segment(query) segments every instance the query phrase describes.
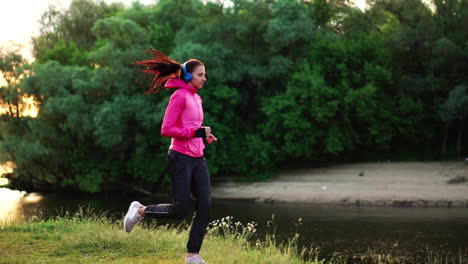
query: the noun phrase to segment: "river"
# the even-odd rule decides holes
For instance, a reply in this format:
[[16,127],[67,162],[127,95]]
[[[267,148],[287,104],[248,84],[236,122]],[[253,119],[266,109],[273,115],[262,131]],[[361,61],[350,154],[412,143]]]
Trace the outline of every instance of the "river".
[[[300,234],[299,245],[303,247],[320,247],[320,257],[330,257],[333,253],[350,258],[369,253],[371,251],[380,254],[391,254],[401,256],[425,256],[429,252],[434,252],[440,255],[457,258],[461,255],[468,259],[468,208],[408,208],[386,207],[366,207],[331,205],[317,205],[294,203],[259,203],[248,201],[213,200],[211,216],[212,220],[231,215],[235,221],[239,221],[245,224],[252,221],[258,223],[259,237],[263,236],[266,230],[266,225],[273,215],[278,240],[283,241],[292,237],[296,231]],[[111,217],[119,218],[123,215],[129,204],[136,197],[127,197],[120,195],[92,195],[27,193],[0,188],[0,221],[7,222],[24,222],[34,215],[46,218],[62,214],[67,211],[74,212],[80,207],[91,208],[96,212],[106,211]],[[139,200],[145,204],[152,203],[146,197]],[[298,218],[302,218],[302,224],[297,228]],[[158,198],[162,202],[168,202],[163,198]]]

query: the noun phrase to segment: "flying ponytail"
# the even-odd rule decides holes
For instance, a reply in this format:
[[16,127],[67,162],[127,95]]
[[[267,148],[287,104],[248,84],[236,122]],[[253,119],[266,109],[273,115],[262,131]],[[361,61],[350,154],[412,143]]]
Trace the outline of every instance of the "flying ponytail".
[[152,49],[147,52],[154,56],[153,58],[145,60],[135,62],[135,64],[144,66],[147,68],[140,70],[146,73],[153,75],[152,82],[150,88],[144,93],[148,94],[153,93],[157,94],[164,83],[168,80],[174,78],[179,78],[181,69],[181,64],[165,55],[164,53],[156,49]]

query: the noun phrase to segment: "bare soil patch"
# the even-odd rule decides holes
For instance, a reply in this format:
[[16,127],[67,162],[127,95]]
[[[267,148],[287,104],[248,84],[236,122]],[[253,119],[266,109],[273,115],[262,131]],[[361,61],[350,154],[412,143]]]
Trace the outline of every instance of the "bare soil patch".
[[285,202],[303,202],[329,204],[381,205],[396,206],[445,206],[468,207],[468,165],[462,162],[384,162],[380,163],[363,163],[340,165],[323,168],[312,168],[282,173],[276,178],[263,182],[246,183],[230,182],[220,184],[213,187],[213,198],[228,199],[250,199],[266,202],[272,201]]

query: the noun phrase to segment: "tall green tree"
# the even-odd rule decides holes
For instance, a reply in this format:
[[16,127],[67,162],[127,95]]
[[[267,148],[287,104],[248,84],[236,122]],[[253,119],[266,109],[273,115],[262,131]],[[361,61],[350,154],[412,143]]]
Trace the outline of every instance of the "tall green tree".
[[[73,0],[69,8],[63,11],[52,5],[49,8],[41,17],[40,22],[39,36],[33,38],[33,54],[37,61],[44,61],[52,59],[58,59],[61,63],[66,62],[75,63],[77,59],[77,52],[82,53],[91,49],[96,40],[96,36],[90,31],[98,20],[112,15],[123,9],[123,4],[113,4],[109,5],[103,1],[83,0]],[[64,48],[68,49],[67,52],[63,52]]]
[[[463,103],[463,96],[462,87],[468,86],[468,78],[465,70],[468,66],[468,55],[466,45],[468,38],[468,34],[465,30],[461,30],[468,19],[468,1],[464,0],[454,0],[444,1],[434,0],[435,12],[433,18],[437,32],[437,38],[432,44],[430,60],[431,71],[430,78],[434,90],[438,92],[435,102],[440,118],[444,123],[442,147],[442,155],[446,155],[448,141],[450,133],[450,127],[454,127],[456,132],[456,142],[457,156],[460,157],[463,138],[464,124],[463,120],[466,119],[466,113],[463,117],[463,111],[457,110]],[[461,97],[456,99],[454,97],[455,94]],[[455,116],[454,112],[458,112]]]
[[463,85],[459,85],[453,89],[450,93],[448,98],[443,103],[440,108],[439,113],[441,119],[448,123],[453,122],[457,122],[457,137],[456,144],[457,154],[458,158],[461,158],[462,148],[462,139],[465,125],[465,121],[468,115],[468,91],[467,86]]
[[6,86],[0,87],[0,103],[9,117],[19,118],[24,109],[24,105],[20,96],[21,92],[20,83],[21,80],[29,69],[29,65],[26,60],[21,54],[21,45],[14,45],[9,47],[0,47],[0,71]]
[[[27,106],[23,101],[24,90],[23,89],[23,78],[30,72],[30,68],[28,64],[21,54],[21,46],[15,46],[11,47],[2,47],[0,50],[0,71],[6,84],[0,88],[0,107],[6,110],[4,114],[0,116],[0,163],[2,164],[9,161],[20,162],[28,157],[34,157],[45,153],[38,150],[37,145],[30,145],[31,132],[27,125],[30,118],[22,115]],[[24,174],[23,177],[28,183],[34,181],[34,175]]]
[[267,138],[274,142],[279,151],[281,160],[287,160],[292,157],[319,160],[324,158],[371,148],[376,145],[381,148],[387,146],[397,134],[398,127],[402,125],[399,121],[400,115],[414,111],[418,111],[417,107],[406,109],[401,114],[395,111],[402,101],[390,101],[386,98],[391,95],[392,78],[390,68],[390,54],[382,37],[375,34],[370,36],[359,34],[348,37],[336,37],[330,34],[311,45],[307,61],[297,67],[288,84],[286,91],[268,100],[263,106],[263,110],[267,116],[264,130]]
[[133,63],[149,56],[144,51],[155,47],[180,62],[196,57],[205,63],[208,81],[200,93],[204,101],[205,124],[212,127],[220,141],[207,147],[206,154],[212,175],[235,175],[249,179],[258,179],[271,176],[276,168],[301,160],[324,162],[349,159],[386,158],[403,159],[406,152],[414,158],[440,157],[440,142],[449,155],[457,152],[463,156],[467,133],[464,128],[466,87],[466,31],[463,27],[466,16],[466,0],[434,1],[434,11],[419,0],[401,1],[379,0],[369,1],[370,7],[363,11],[347,6],[345,1],[234,0],[231,5],[225,6],[220,2],[193,0],[160,0],[149,6],[137,2],[128,7],[87,0],[75,0],[68,10],[61,11],[53,7],[43,15],[40,35],[33,40],[36,59],[31,71],[23,71],[26,77],[13,86],[11,100],[27,93],[35,96],[41,105],[38,119],[3,116],[0,150],[4,160],[14,160],[17,164],[11,184],[23,189],[69,189],[90,192],[119,189],[153,192],[168,181],[165,160],[169,139],[160,136],[160,127],[166,105],[173,90],[163,91],[157,95],[143,95],[149,82]]
[[[466,61],[466,54],[463,48],[467,39],[466,31],[461,29],[466,17],[466,9],[467,1],[463,0],[443,1],[433,1],[431,10],[427,4],[419,0],[401,1],[376,0],[371,2],[370,8],[364,12],[357,12],[346,19],[344,23],[346,31],[360,30],[371,33],[376,32],[387,38],[392,55],[392,71],[395,84],[394,89],[398,93],[421,103],[425,110],[421,115],[419,127],[431,127],[432,129],[419,130],[417,138],[425,142],[441,142],[442,148],[442,156],[446,156],[447,144],[459,144],[454,141],[448,141],[453,133],[450,128],[457,125],[445,118],[441,120],[438,113],[455,87],[466,84],[466,75],[463,69],[467,68]],[[455,131],[461,131],[457,127]]]

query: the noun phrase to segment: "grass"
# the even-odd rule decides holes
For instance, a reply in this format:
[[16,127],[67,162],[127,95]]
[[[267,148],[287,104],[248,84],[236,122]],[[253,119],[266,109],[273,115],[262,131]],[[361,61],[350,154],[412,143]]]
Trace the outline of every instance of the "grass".
[[[105,215],[86,212],[80,210],[74,214],[66,213],[62,216],[47,220],[34,217],[24,224],[0,223],[0,264],[26,263],[30,264],[41,263],[65,263],[69,264],[80,263],[115,263],[168,264],[183,263],[183,258],[185,254],[185,246],[188,235],[188,228],[184,225],[174,227],[167,225],[157,225],[154,221],[141,223],[129,234],[123,231],[121,220],[115,221]],[[272,221],[266,224],[271,229],[265,239],[259,240],[255,237],[256,223],[243,224],[233,221],[232,217],[227,217],[210,223],[201,254],[211,264],[273,264],[277,263],[286,264],[333,264],[356,263],[371,263],[388,264],[411,263],[389,255],[370,254],[359,260],[349,260],[339,259],[319,260],[317,249],[297,250],[298,233],[286,243],[278,243],[275,237],[275,229]],[[462,257],[457,261],[448,260],[429,252],[424,263],[433,264],[464,263]],[[300,218],[297,227],[301,224]]]
[[[87,216],[82,211],[72,215],[67,215],[48,220],[42,220],[36,217],[23,224],[0,224],[0,250],[1,254],[0,263],[49,263],[119,263],[166,264],[183,263],[183,258],[185,254],[185,246],[188,235],[188,230],[185,226],[171,227],[167,225],[161,226],[151,223],[144,222],[136,227],[130,234],[123,231],[121,221],[112,221],[108,217],[96,215]],[[235,228],[242,228],[243,232],[234,232],[234,224],[228,226],[222,225],[224,220],[212,225],[205,239],[201,253],[210,264],[221,263],[273,263],[304,263],[300,255],[293,249],[276,245],[263,243],[251,243],[246,239],[254,232],[254,226],[238,224]],[[305,263],[317,263],[312,260]]]

